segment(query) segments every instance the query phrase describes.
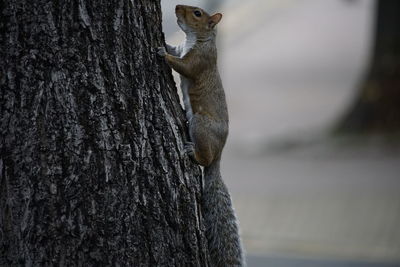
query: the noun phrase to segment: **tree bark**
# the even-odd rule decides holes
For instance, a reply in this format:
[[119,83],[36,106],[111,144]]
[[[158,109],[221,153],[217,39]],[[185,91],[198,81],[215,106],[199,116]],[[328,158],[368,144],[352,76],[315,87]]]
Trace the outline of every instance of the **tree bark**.
[[365,80],[361,83],[360,93],[355,102],[338,126],[338,132],[369,133],[396,133],[400,132],[400,33],[399,29],[400,21],[400,1],[396,0],[379,0],[377,4],[374,48],[370,67]]
[[184,118],[170,70],[154,51],[164,43],[161,27],[160,1],[132,0],[97,1],[73,0],[39,0],[35,1],[8,0],[0,2],[0,84],[1,88],[0,111],[0,266],[207,266],[209,259],[203,223],[199,206],[201,195],[201,171],[183,152],[183,143],[186,138]]

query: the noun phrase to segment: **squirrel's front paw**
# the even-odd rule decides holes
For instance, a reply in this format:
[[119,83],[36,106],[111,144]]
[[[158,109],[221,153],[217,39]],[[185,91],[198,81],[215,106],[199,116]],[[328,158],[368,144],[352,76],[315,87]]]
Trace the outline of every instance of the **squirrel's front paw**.
[[157,50],[157,54],[162,57],[165,57],[167,53],[165,47],[158,47]]

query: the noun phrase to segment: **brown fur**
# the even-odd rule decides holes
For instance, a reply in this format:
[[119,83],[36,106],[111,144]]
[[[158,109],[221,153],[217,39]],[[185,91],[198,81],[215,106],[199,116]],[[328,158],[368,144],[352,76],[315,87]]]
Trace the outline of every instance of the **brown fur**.
[[[218,13],[211,16],[201,9],[196,7],[178,5],[176,9],[176,13],[179,23],[182,23],[195,32],[197,41],[193,48],[182,58],[168,54],[165,55],[166,62],[175,70],[189,80],[189,91],[190,101],[193,111],[193,117],[190,122],[190,134],[195,147],[194,155],[197,162],[204,166],[208,166],[214,161],[219,159],[228,134],[228,114],[224,91],[218,71],[217,66],[217,53],[215,43],[215,37],[214,28],[223,15]],[[201,17],[195,16],[194,11],[201,11]]]

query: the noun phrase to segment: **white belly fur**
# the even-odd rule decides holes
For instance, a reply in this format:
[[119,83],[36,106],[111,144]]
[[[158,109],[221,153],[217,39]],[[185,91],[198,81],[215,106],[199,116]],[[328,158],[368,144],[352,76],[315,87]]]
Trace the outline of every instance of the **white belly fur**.
[[[190,81],[184,77],[185,76],[180,75],[181,83],[181,87],[183,99],[184,106],[186,113],[186,117],[189,123],[193,115],[193,113],[190,101],[189,91],[190,85]],[[182,52],[180,56],[180,58],[182,58],[191,50],[194,45],[196,41],[195,35],[187,34],[185,42],[182,45]]]

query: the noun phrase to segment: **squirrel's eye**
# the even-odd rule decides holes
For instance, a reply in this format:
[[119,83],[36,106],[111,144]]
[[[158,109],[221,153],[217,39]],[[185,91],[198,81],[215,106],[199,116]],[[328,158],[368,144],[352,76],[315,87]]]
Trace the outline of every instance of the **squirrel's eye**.
[[195,9],[194,14],[196,17],[200,17],[202,15],[200,11],[196,10]]

